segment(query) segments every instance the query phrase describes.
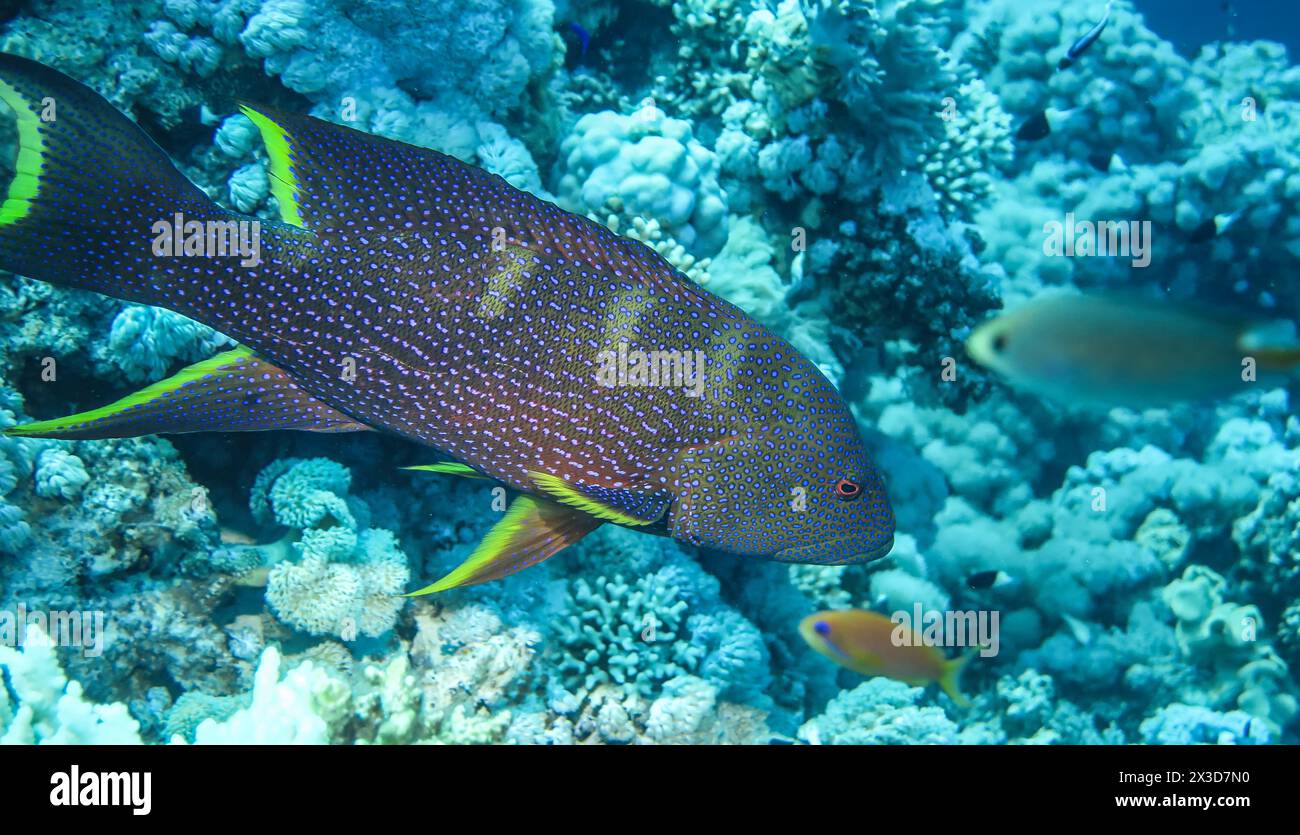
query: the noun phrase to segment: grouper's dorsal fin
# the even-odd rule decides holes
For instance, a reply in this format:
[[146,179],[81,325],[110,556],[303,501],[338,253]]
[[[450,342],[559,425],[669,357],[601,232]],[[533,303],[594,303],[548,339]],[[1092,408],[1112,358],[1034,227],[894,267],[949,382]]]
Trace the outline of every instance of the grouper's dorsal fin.
[[663,517],[671,503],[671,494],[666,491],[637,490],[605,487],[597,485],[571,483],[553,475],[539,472],[530,472],[529,476],[534,485],[560,502],[597,518],[619,524],[639,527],[652,524]]
[[271,191],[277,200],[282,221],[297,227],[305,227],[299,206],[300,191],[295,168],[296,153],[294,140],[283,126],[273,118],[247,105],[241,104],[240,110],[258,129],[268,156],[268,168],[267,173]]
[[502,231],[507,244],[548,258],[592,265],[604,276],[632,279],[658,287],[674,270],[649,247],[610,232],[601,225],[515,188],[497,175],[440,152],[367,133],[310,116],[291,113],[260,105],[242,104],[241,111],[257,125],[270,159],[269,176],[284,222],[321,235],[336,233],[341,237],[360,238],[390,260],[426,258],[429,249],[480,257],[500,249]]
[[506,512],[475,549],[458,567],[436,582],[407,596],[420,596],[499,579],[539,563],[580,539],[601,524],[600,519],[543,498],[521,495],[511,505]]
[[377,136],[310,116],[291,113],[260,105],[240,104],[241,112],[257,126],[267,150],[272,191],[280,204],[282,221],[320,233],[332,229],[406,236],[419,229],[461,228],[467,219],[483,222],[485,229],[476,231],[486,249],[489,229],[500,226],[514,237],[529,237],[519,221],[530,215],[529,228],[567,214],[558,208],[514,188],[499,177],[437,151]]
[[252,431],[287,429],[323,432],[361,431],[368,428],[310,396],[278,368],[255,357],[247,348],[239,348],[190,366],[171,377],[103,407],[60,418],[19,425],[5,430],[5,435],[76,440],[133,437],[152,434],[174,434],[205,431]]

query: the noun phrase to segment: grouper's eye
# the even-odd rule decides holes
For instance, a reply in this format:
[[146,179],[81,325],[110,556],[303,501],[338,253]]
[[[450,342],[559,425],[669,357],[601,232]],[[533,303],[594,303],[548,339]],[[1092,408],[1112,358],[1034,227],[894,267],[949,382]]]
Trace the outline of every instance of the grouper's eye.
[[817,621],[814,625],[814,631],[818,634],[824,636],[828,635],[831,631],[830,624],[825,621]]
[[1006,350],[1008,342],[1008,335],[1004,332],[1000,332],[994,335],[990,343],[992,350],[996,353],[1001,354]]
[[861,495],[861,488],[859,484],[848,479],[841,479],[836,483],[835,488],[836,495],[841,499],[847,501],[852,500]]

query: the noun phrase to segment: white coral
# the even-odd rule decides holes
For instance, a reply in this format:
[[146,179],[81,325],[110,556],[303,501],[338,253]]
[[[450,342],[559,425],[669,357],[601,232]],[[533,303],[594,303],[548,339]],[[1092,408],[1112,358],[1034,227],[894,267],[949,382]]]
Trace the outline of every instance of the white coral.
[[[100,705],[85,701],[80,682],[68,680],[59,664],[52,640],[36,626],[28,626],[21,650],[0,644],[0,744],[140,744],[139,726],[123,703]],[[6,678],[17,699],[16,703],[10,705]]]

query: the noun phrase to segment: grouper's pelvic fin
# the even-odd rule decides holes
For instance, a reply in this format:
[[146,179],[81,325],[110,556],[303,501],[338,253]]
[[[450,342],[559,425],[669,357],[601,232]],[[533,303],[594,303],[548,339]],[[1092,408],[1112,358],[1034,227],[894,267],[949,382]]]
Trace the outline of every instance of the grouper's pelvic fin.
[[170,377],[106,406],[64,417],[14,426],[4,431],[9,436],[67,439],[71,440],[133,437],[151,434],[173,434],[206,431],[253,431],[288,429],[321,432],[363,431],[369,428],[308,395],[278,368],[255,357],[247,348],[239,348],[190,366]]
[[582,538],[600,525],[601,521],[588,514],[543,498],[520,494],[470,555],[460,565],[438,581],[407,596],[420,596],[486,582],[510,575],[541,562]]
[[[192,258],[160,257],[159,237],[181,217],[183,223],[198,223],[205,229],[255,220],[220,207],[178,171],[160,147],[134,123],[94,91],[59,72],[22,57],[0,53],[0,98],[15,114],[19,147],[14,178],[6,185],[0,181],[0,268],[39,280],[91,290],[129,301],[160,305],[200,319],[222,331],[223,322],[211,315],[219,291],[247,277],[247,255],[227,250]],[[268,220],[261,223],[260,249],[270,250],[269,239],[296,236],[302,231]]]

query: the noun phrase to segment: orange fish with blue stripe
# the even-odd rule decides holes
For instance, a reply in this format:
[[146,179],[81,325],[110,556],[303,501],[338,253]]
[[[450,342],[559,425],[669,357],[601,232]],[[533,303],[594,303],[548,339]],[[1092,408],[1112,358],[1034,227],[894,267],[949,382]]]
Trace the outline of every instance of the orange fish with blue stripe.
[[[882,477],[870,460],[853,417],[838,393],[809,360],[736,307],[704,291],[647,247],[519,190],[498,177],[446,155],[271,108],[243,106],[264,141],[279,220],[259,222],[259,252],[158,253],[154,230],[161,221],[221,234],[259,220],[224,209],[189,182],[139,128],[90,89],[51,69],[17,56],[0,55],[0,97],[16,112],[20,147],[16,175],[0,205],[0,267],[32,278],[171,309],[228,335],[241,346],[103,408],[8,429],[15,436],[89,439],[157,433],[286,429],[323,432],[383,431],[438,453],[433,472],[490,479],[517,492],[510,507],[463,564],[416,595],[485,582],[541,562],[606,522],[745,557],[828,564],[859,563],[888,553],[895,523]],[[694,388],[597,382],[606,355],[692,352],[704,377]],[[57,102],[57,119],[41,119],[41,101]]]
[[[949,659],[936,647],[925,645],[921,635],[877,612],[858,609],[820,611],[801,620],[799,634],[813,649],[841,666],[867,676],[883,676],[912,685],[923,686],[935,683],[961,708],[971,704],[958,687],[959,676],[972,655]],[[899,641],[900,629],[910,633]]]

